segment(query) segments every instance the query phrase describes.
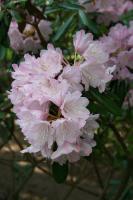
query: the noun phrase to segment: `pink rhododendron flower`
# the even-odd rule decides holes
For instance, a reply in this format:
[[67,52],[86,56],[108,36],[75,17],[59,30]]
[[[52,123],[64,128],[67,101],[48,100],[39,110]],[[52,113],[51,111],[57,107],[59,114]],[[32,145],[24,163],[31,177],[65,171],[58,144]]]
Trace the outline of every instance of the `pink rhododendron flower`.
[[97,41],[93,41],[92,43],[88,45],[88,47],[83,54],[83,56],[87,61],[91,63],[102,64],[107,62],[109,57],[108,53],[105,51],[104,46],[103,44]]
[[98,129],[99,125],[96,120],[100,117],[99,116],[98,114],[94,115],[90,115],[88,119],[86,124],[85,125],[82,130],[84,135],[88,136],[88,137],[93,139],[94,135],[94,133],[97,126]]
[[[32,52],[36,53],[38,50],[42,48],[40,39],[38,34],[36,30],[33,25],[27,24],[26,25],[23,31],[24,32],[20,32],[17,22],[13,21],[12,21],[9,28],[8,35],[10,40],[10,44],[11,46],[17,53],[22,52],[26,53],[27,52]],[[49,35],[52,33],[51,24],[49,21],[45,20],[41,20],[38,25],[40,32],[45,41],[48,41],[49,39]]]
[[10,27],[8,33],[9,38],[10,40],[10,44],[11,46],[16,52],[21,51],[25,48],[24,47],[22,35],[19,31],[18,26],[18,25],[14,20],[12,23],[11,21]]
[[[112,73],[115,69],[115,67],[106,67],[105,65],[109,59],[109,55],[107,51],[106,50],[106,44],[105,46],[103,42],[93,40],[93,38],[92,37],[90,41],[88,38],[89,43],[86,42],[87,46],[83,45],[82,47],[82,51],[79,52],[82,57],[84,58],[84,62],[79,63],[79,69],[81,74],[81,78],[82,82],[85,86],[85,90],[89,90],[89,86],[96,88],[98,87],[100,92],[103,92],[105,89],[107,81],[108,82],[113,78]],[[82,30],[78,32],[77,36],[81,34],[82,36],[82,40],[84,41],[88,37],[87,33],[86,35]],[[73,42],[75,43],[75,37]]]
[[[132,22],[130,22],[130,26],[128,27],[125,26],[121,24],[117,24],[113,27],[110,30],[108,36],[103,36],[100,40],[103,44],[106,50],[109,54],[109,58],[107,64],[107,65],[111,64],[111,66],[116,65],[116,69],[114,73],[114,79],[120,79],[124,80],[125,79],[132,80],[133,78],[133,74],[131,71],[133,64],[133,56],[132,43],[133,31],[132,26]],[[131,44],[130,42],[131,39]]]
[[42,73],[46,72],[46,74],[50,77],[55,77],[57,73],[58,74],[61,71],[62,67],[61,63],[62,61],[62,55],[60,53],[53,49],[49,48],[48,49],[47,51],[41,51],[40,58],[39,56],[38,60],[40,67],[39,67],[35,70],[40,70],[40,74],[42,71]]
[[130,50],[123,51],[119,53],[118,58],[120,65],[124,67],[126,66],[131,69],[133,69],[133,48]]
[[82,123],[82,127],[84,123],[85,124],[87,118],[88,120],[89,112],[86,108],[86,106],[87,106],[89,102],[85,97],[81,97],[82,94],[78,91],[73,92],[75,93],[68,93],[65,97],[63,102],[61,106],[61,111],[63,115],[66,119],[75,120],[79,121],[80,124],[80,120],[83,124]]
[[88,90],[89,88],[89,86],[91,86],[95,88],[97,88],[98,87],[100,92],[103,92],[105,89],[107,81],[108,83],[113,77],[112,73],[115,69],[115,65],[114,67],[105,68],[107,67],[105,65],[91,64],[86,61],[85,63],[84,61],[84,63],[80,65],[80,68],[82,76],[82,82],[85,86],[85,90]]
[[113,28],[112,26],[108,35],[114,39],[120,41],[124,40],[125,38],[126,40],[126,36],[127,38],[129,33],[128,32],[128,28],[125,26],[121,24],[116,24]]
[[[17,122],[21,128],[24,135],[30,146],[23,150],[22,152],[36,153],[39,152],[45,157],[62,164],[67,161],[74,162],[80,159],[81,156],[88,156],[92,151],[92,149],[96,144],[94,140],[94,134],[99,125],[96,121],[100,115],[92,115],[87,107],[89,103],[88,99],[82,96],[83,90],[88,90],[89,86],[97,87],[101,93],[105,90],[106,83],[111,80],[114,67],[107,67],[108,57],[108,53],[106,53],[102,42],[94,41],[92,35],[86,34],[83,30],[76,34],[74,39],[75,53],[75,57],[72,65],[65,61],[61,49],[52,47],[54,45],[49,44],[47,50],[42,50],[39,57],[32,56],[28,54],[24,55],[24,60],[18,65],[14,64],[13,66],[14,72],[12,72],[12,77],[14,80],[12,84],[12,88],[9,93],[9,97],[14,106],[13,110],[18,117]],[[79,56],[81,60],[77,61],[77,56]],[[81,42],[79,39],[81,33]]]
[[53,120],[52,127],[54,128],[55,132],[55,137],[57,144],[57,145],[61,146],[60,145],[64,144],[64,142],[67,142],[76,143],[77,139],[81,134],[82,136],[81,130],[80,132],[80,127],[78,123],[78,121],[74,120],[70,120],[62,118],[55,120],[54,122]]
[[50,40],[49,39],[49,37],[52,32],[51,26],[51,22],[50,22],[46,20],[41,20],[38,25],[39,28],[41,33],[42,33],[43,36],[46,41]]
[[97,18],[97,22],[102,23],[106,24],[104,25],[108,25],[112,22],[116,22],[119,21],[119,16],[120,16],[128,11],[133,9],[133,2],[130,0],[101,0],[91,1],[87,3],[86,2],[85,0],[79,0],[79,4],[80,4],[85,8],[86,12],[90,13],[91,12],[98,12],[99,14]]
[[75,34],[73,41],[74,47],[75,47],[75,51],[81,54],[83,54],[86,49],[87,49],[89,45],[92,41],[93,39],[93,35],[91,33],[85,34],[85,31],[83,30],[79,31]]
[[81,77],[80,71],[78,67],[66,66],[63,70],[63,71],[59,77],[58,79],[59,81],[66,80],[70,85],[70,90],[73,91],[77,91],[75,90],[82,91],[83,89],[83,88],[81,84],[80,85]]

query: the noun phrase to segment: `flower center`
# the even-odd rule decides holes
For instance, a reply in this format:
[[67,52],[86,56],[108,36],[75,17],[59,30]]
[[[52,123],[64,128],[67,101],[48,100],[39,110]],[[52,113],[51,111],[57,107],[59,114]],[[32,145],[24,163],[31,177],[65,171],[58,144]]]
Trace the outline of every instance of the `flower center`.
[[62,116],[61,112],[59,108],[59,107],[52,103],[51,104],[48,117],[47,120],[50,122],[54,121],[61,118]]
[[23,33],[25,37],[28,37],[36,35],[35,34],[35,28],[32,26],[29,27],[24,29]]

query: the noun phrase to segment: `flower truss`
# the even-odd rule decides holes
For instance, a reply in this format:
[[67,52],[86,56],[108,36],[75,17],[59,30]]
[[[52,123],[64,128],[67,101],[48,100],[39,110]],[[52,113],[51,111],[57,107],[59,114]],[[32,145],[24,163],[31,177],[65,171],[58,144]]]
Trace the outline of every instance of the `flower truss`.
[[85,8],[86,12],[98,12],[99,14],[97,18],[97,22],[100,23],[105,23],[103,24],[108,25],[112,22],[118,22],[119,20],[119,16],[120,16],[128,11],[133,9],[133,2],[130,0],[93,0],[89,2],[88,2],[85,0],[79,0],[79,4],[80,4]]
[[[10,40],[10,44],[12,48],[13,48],[16,53],[21,53],[31,52],[35,53],[40,49],[42,48],[40,38],[38,33],[36,29],[33,25],[27,23],[25,26],[24,30],[21,32],[20,33],[19,27],[16,21],[12,21],[9,28],[8,35]],[[45,20],[41,20],[38,24],[38,29],[42,36],[45,40],[46,41],[48,41],[49,40],[49,36],[52,32],[51,24],[49,21]],[[33,19],[30,20],[33,21]]]
[[133,75],[132,71],[133,67],[133,22],[130,22],[130,26],[128,27],[121,24],[120,23],[111,28],[108,34],[108,36],[103,36],[100,40],[103,44],[104,45],[106,50],[109,54],[109,56],[108,65],[109,63],[112,65],[116,65],[115,76],[114,78],[117,79],[123,80],[127,79],[131,81],[133,79]]
[[13,64],[14,71],[11,76],[14,80],[12,84],[12,88],[9,94],[9,98],[14,106],[13,110],[16,114],[18,118],[17,122],[20,126],[24,135],[30,146],[23,150],[22,153],[26,152],[35,153],[40,152],[44,157],[63,164],[67,160],[70,162],[75,162],[80,159],[81,156],[89,156],[92,151],[92,149],[96,144],[94,140],[94,134],[99,125],[96,121],[100,115],[96,114],[94,115],[90,113],[87,107],[89,103],[88,99],[82,96],[83,91],[88,91],[90,86],[99,89],[99,92],[104,92],[106,85],[113,77],[112,73],[115,69],[115,66],[110,67],[106,66],[110,55],[106,51],[102,42],[93,39],[93,35],[89,33],[86,35],[84,30],[77,32],[73,40],[75,52],[75,58],[73,64],[68,63],[64,57],[61,49],[52,47],[54,46],[49,43],[47,50],[42,50],[39,57],[32,56],[28,54],[24,55],[24,60],[19,65]]

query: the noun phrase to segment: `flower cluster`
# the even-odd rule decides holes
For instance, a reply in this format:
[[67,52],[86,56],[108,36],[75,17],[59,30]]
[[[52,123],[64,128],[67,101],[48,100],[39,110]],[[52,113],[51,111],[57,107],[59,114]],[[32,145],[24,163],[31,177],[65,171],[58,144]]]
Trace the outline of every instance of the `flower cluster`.
[[91,12],[98,12],[99,14],[97,20],[98,23],[105,23],[103,24],[108,25],[112,22],[116,22],[119,21],[119,16],[120,16],[126,12],[133,9],[133,2],[130,0],[99,0],[93,1],[93,0],[88,3],[86,3],[86,0],[79,0],[79,3],[85,7],[86,11],[90,13]]
[[[124,80],[128,81],[129,85],[132,82],[133,78],[133,22],[131,21],[129,25],[129,27],[123,25],[119,23],[112,27],[111,28],[108,34],[108,36],[103,36],[100,40],[104,46],[106,50],[106,51],[109,55],[109,60],[108,58],[107,67],[110,63],[110,65],[114,65],[116,66],[116,70],[114,71],[114,75],[113,79],[116,80]],[[125,108],[132,107],[133,105],[133,91],[131,86],[128,92],[127,90],[127,95],[124,101],[123,105]]]
[[103,36],[100,40],[103,44],[105,46],[106,50],[109,54],[109,59],[108,63],[109,63],[112,65],[116,64],[116,69],[114,78],[117,79],[125,80],[125,79],[129,80],[129,81],[133,79],[133,75],[132,71],[133,67],[133,22],[130,22],[130,26],[128,27],[121,24],[120,23],[111,28],[108,34],[108,36]]
[[[40,37],[36,29],[33,25],[27,23],[25,26],[24,30],[21,33],[18,26],[18,25],[16,21],[12,21],[9,28],[8,35],[10,40],[10,44],[11,46],[15,51],[15,52],[19,53],[24,52],[22,53],[31,52],[36,53],[38,50],[42,48],[41,44]],[[38,24],[38,28],[39,32],[46,42],[47,41],[49,40],[49,36],[52,32],[51,24],[49,21],[45,20],[41,20]]]
[[74,162],[79,160],[81,156],[88,156],[92,151],[92,147],[95,147],[94,134],[95,130],[99,127],[96,121],[98,118],[98,114],[94,115],[90,113],[87,107],[89,103],[88,99],[82,96],[82,92],[89,89],[89,86],[97,87],[101,93],[105,90],[106,83],[112,79],[112,73],[116,67],[108,67],[104,64],[107,63],[109,57],[105,50],[101,42],[93,40],[92,34],[87,34],[82,30],[77,32],[74,38],[75,57],[73,65],[68,63],[65,59],[60,48],[55,49],[50,43],[47,50],[42,50],[39,57],[37,58],[28,54],[24,55],[24,60],[19,66],[15,64],[13,65],[14,71],[12,74],[13,79],[12,88],[9,97],[14,106],[13,110],[16,114],[18,118],[17,122],[20,126],[26,138],[31,145],[22,152],[34,152],[32,153],[40,152],[44,157],[60,163],[61,164],[67,161]]

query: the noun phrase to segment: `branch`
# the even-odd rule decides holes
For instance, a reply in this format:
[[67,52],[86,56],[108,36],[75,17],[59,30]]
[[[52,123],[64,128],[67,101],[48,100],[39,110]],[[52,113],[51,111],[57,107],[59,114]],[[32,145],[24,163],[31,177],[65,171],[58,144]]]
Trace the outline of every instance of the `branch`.
[[121,197],[128,183],[130,176],[132,168],[132,166],[130,166],[130,161],[129,159],[127,169],[125,171],[123,175],[122,181],[119,187],[118,191],[114,197],[113,196],[112,200],[119,200]]
[[123,150],[125,153],[125,154],[127,158],[129,153],[126,145],[127,144],[125,144],[123,139],[116,128],[111,122],[109,125],[111,129],[112,129],[114,133],[116,138],[120,144],[123,149]]
[[99,171],[98,167],[95,160],[94,156],[92,156],[92,161],[94,168],[95,171],[97,176],[97,179],[99,183],[100,188],[103,189],[104,187],[101,177]]
[[38,24],[36,24],[34,23],[33,25],[35,28],[37,32],[41,42],[44,47],[46,44],[45,40],[41,33],[40,28],[39,30]]
[[26,7],[30,15],[36,16],[37,18],[41,19],[45,19],[43,14],[37,7],[32,4],[31,0],[28,0],[26,4]]
[[[94,168],[97,178],[99,185],[102,190],[104,190],[104,186],[100,173],[96,162],[95,159],[94,154],[92,157],[92,161]],[[106,200],[105,196],[104,198],[103,196],[103,200]]]
[[106,196],[107,191],[109,187],[110,181],[112,177],[114,171],[113,167],[110,172],[108,177],[107,178],[106,184],[102,193],[99,199],[100,200],[104,200],[104,199]]

